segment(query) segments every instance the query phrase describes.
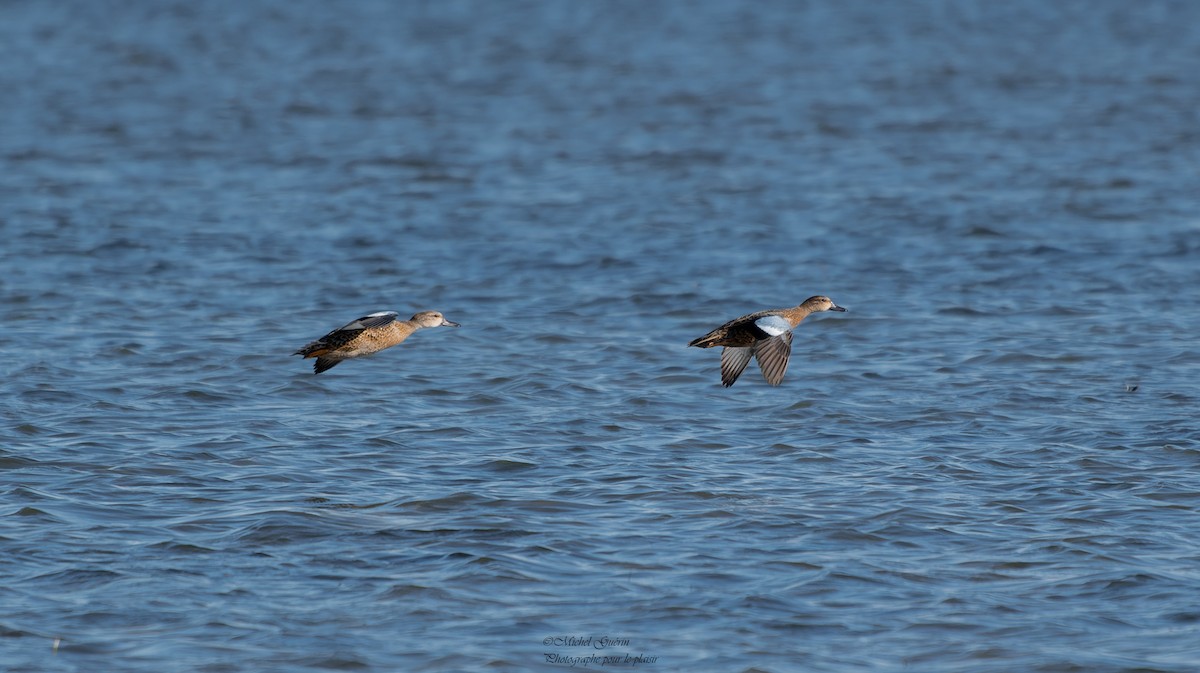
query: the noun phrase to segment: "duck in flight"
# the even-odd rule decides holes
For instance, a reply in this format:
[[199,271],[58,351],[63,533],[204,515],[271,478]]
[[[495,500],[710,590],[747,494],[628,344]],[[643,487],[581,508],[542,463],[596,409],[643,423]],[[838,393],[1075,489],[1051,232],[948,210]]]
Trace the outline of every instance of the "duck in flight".
[[370,355],[401,343],[414,332],[423,328],[445,326],[458,328],[458,324],[445,319],[441,312],[434,311],[423,311],[404,321],[398,320],[399,314],[394,311],[381,311],[362,317],[311,342],[294,353],[306,359],[315,357],[314,372],[318,374],[335,366],[344,360]]
[[756,312],[731,320],[703,336],[692,341],[687,345],[703,348],[722,346],[721,363],[722,384],[726,387],[732,386],[747,366],[752,356],[756,358],[763,376],[771,386],[780,385],[786,370],[791,352],[792,330],[810,314],[825,311],[845,312],[845,308],[835,305],[831,299],[825,296],[813,296],[794,308],[767,310]]

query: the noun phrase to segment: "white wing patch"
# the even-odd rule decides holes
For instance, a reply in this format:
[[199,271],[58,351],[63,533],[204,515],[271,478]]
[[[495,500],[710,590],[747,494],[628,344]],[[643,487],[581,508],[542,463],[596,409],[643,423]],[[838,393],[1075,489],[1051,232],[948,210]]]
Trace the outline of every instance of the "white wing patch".
[[360,330],[389,324],[394,318],[398,317],[398,313],[394,311],[381,311],[364,316],[346,325],[339,330]]
[[756,320],[755,325],[765,333],[772,336],[778,336],[792,330],[792,326],[787,320],[777,315],[768,315]]

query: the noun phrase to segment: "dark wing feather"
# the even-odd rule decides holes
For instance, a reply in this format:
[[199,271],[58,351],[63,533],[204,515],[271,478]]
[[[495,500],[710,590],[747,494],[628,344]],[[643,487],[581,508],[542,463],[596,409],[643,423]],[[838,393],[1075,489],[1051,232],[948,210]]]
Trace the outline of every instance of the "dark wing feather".
[[732,386],[747,366],[754,352],[754,348],[744,347],[724,347],[721,354],[721,374],[722,384],[726,387]]
[[753,351],[764,377],[770,385],[776,386],[780,384],[786,371],[790,355],[792,340],[792,333],[788,331],[771,338],[758,341]]
[[324,357],[317,357],[314,363],[314,373],[317,374],[321,373],[335,366],[341,362],[340,360],[326,358]]
[[362,317],[330,333],[331,335],[344,330],[360,331],[371,328],[384,326],[393,322],[397,319],[399,314],[393,311],[385,311]]

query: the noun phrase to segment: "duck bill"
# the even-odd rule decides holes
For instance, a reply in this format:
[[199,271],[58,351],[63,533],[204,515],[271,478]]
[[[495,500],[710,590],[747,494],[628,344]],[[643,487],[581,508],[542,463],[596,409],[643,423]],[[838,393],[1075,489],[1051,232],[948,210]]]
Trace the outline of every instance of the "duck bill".
[[843,312],[845,312],[847,309],[843,307],[835,305],[834,305],[829,308],[830,311]]
[[440,326],[457,327],[461,324],[444,319]]

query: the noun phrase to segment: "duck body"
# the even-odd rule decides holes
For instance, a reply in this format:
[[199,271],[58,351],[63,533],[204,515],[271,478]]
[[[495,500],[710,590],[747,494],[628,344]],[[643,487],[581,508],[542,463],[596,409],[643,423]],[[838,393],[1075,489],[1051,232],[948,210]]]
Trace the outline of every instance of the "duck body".
[[304,346],[294,353],[306,359],[315,357],[314,372],[318,374],[335,366],[344,360],[370,355],[399,344],[405,340],[414,332],[422,328],[443,326],[458,327],[458,324],[445,319],[441,313],[436,311],[426,311],[418,313],[408,320],[401,321],[396,311],[380,311],[357,319]]
[[687,345],[702,348],[722,346],[721,366],[722,384],[726,387],[732,386],[744,370],[752,357],[756,359],[765,378],[770,385],[779,385],[782,381],[791,354],[792,330],[810,314],[825,311],[844,312],[845,308],[835,305],[828,297],[815,295],[796,307],[759,311],[729,321],[705,335],[692,341]]

